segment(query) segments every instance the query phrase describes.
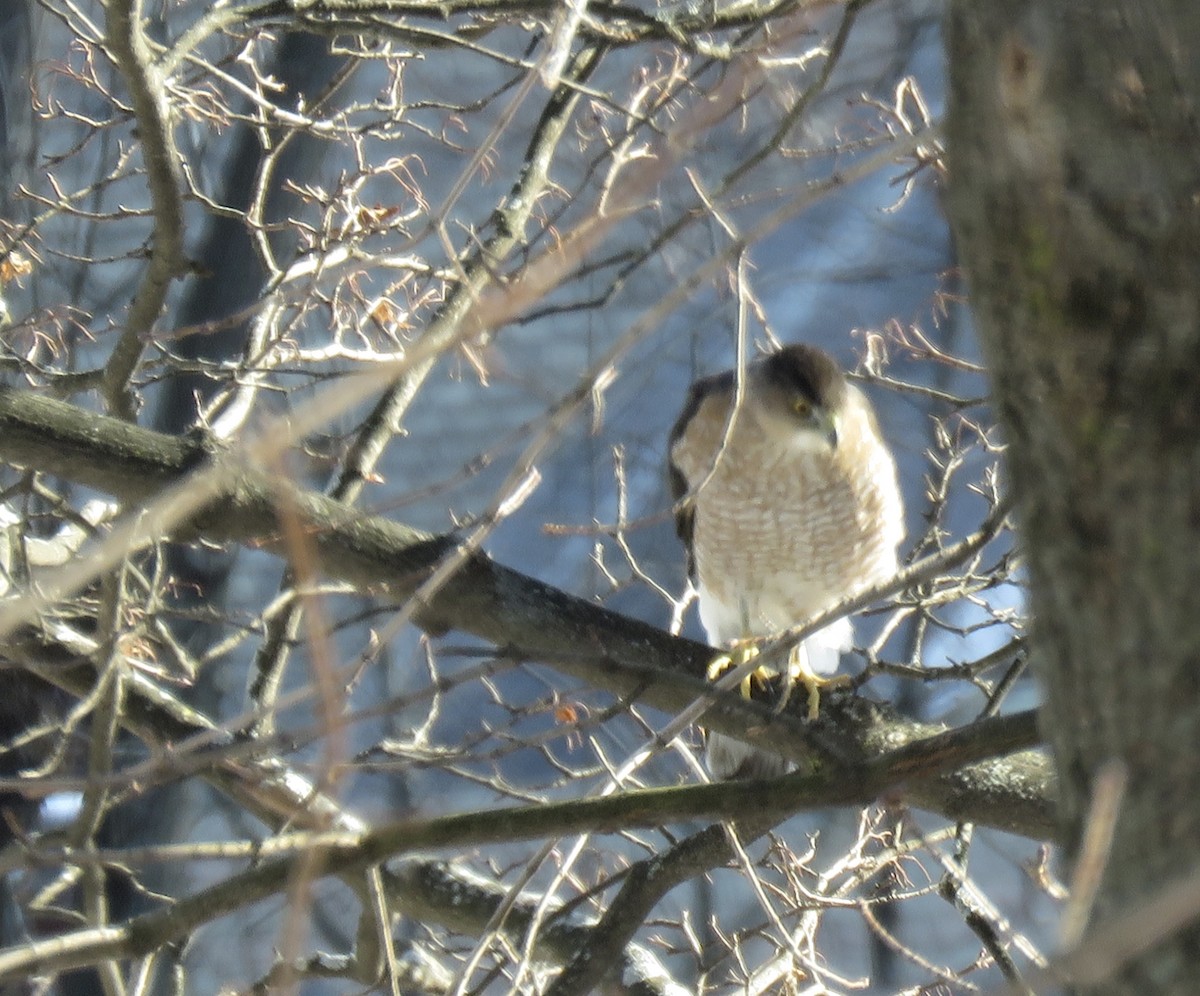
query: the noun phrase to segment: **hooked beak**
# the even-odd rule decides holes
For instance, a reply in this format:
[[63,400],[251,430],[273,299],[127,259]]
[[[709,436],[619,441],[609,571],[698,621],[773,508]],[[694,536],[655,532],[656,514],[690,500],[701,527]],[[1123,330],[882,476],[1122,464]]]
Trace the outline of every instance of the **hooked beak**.
[[819,416],[818,427],[823,437],[829,444],[832,449],[836,449],[838,444],[838,424],[839,420],[836,414],[821,409]]

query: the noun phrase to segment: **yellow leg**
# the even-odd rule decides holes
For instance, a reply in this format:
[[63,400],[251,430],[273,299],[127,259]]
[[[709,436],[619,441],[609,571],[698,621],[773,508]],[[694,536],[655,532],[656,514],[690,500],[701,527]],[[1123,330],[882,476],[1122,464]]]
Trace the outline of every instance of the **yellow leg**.
[[[794,685],[801,685],[806,689],[807,718],[813,720],[819,717],[821,690],[841,686],[849,682],[849,677],[844,675],[820,676],[811,670],[802,645],[791,650],[782,694],[774,709],[776,713],[782,712],[790,700]],[[760,652],[759,644],[753,637],[735,642],[729,651],[714,658],[706,670],[707,679],[714,682],[725,672],[738,668],[757,657]],[[748,673],[738,685],[743,698],[751,699],[753,687],[766,688],[777,673],[764,665]]]
[[[730,647],[729,651],[714,658],[707,668],[706,675],[709,681],[714,681],[727,671],[738,668],[757,657],[760,652],[758,644],[753,638],[737,641]],[[765,686],[773,675],[768,669],[761,667],[748,673],[738,685],[743,697],[748,699],[752,697],[753,685]]]
[[843,675],[822,676],[814,673],[808,663],[807,655],[802,645],[793,648],[789,656],[787,679],[781,699],[775,708],[776,713],[782,711],[789,700],[793,686],[799,684],[805,687],[807,695],[807,718],[812,721],[819,717],[821,689],[846,685],[850,677]]

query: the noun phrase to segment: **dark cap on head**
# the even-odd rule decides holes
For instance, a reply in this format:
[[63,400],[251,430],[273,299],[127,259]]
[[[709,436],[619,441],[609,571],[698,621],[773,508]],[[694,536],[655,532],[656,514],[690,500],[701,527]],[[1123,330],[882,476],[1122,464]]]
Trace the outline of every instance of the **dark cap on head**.
[[847,389],[846,379],[841,369],[829,354],[818,348],[804,344],[789,345],[761,361],[763,377],[768,382],[790,393],[798,393],[826,411],[836,411],[843,404]]

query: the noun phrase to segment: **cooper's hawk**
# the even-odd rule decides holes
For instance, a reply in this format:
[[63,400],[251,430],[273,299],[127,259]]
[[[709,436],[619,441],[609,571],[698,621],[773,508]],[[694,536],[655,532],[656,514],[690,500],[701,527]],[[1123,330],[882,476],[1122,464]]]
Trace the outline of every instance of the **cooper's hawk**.
[[[698,593],[700,618],[713,645],[726,647],[779,632],[804,621],[855,592],[891,576],[897,569],[896,549],[903,536],[903,513],[894,460],[880,435],[874,412],[862,391],[848,382],[831,356],[809,345],[794,345],[746,365],[741,404],[734,412],[737,383],[734,370],[696,381],[670,437],[669,461],[678,532],[687,549],[689,573]],[[714,777],[764,777],[788,771],[788,762],[716,734],[709,734],[705,758]],[[853,639],[850,621],[844,618],[806,639],[792,661],[797,672],[812,687],[811,700],[815,709],[817,676],[831,674]]]

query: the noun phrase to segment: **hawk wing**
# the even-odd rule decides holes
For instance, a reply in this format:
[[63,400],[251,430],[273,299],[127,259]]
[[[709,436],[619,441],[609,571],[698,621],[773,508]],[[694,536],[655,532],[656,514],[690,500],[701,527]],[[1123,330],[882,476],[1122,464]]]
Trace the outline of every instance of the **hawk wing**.
[[668,472],[675,518],[676,532],[686,550],[688,576],[694,584],[698,582],[693,544],[695,524],[695,511],[694,502],[689,494],[691,486],[686,476],[675,460],[675,448],[682,442],[685,446],[689,426],[705,401],[711,396],[732,394],[735,384],[735,371],[726,371],[697,381],[690,386],[685,404],[670,433],[668,444]]

